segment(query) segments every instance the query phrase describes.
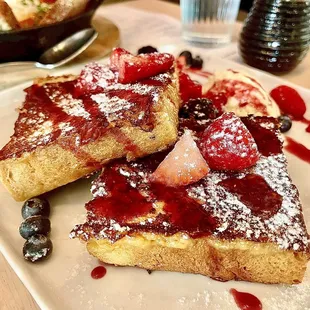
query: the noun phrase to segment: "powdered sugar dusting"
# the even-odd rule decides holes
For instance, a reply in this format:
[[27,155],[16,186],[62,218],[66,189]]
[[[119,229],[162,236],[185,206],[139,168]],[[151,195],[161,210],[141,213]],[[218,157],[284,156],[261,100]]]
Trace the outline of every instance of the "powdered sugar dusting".
[[116,120],[120,118],[124,118],[123,112],[124,110],[128,110],[134,106],[136,104],[123,99],[121,99],[115,96],[110,98],[106,95],[106,94],[102,93],[100,94],[92,95],[91,97],[98,105],[100,112],[102,112],[106,117],[111,122]]
[[[212,232],[213,235],[221,237],[229,236],[229,238],[241,238],[248,240],[261,242],[262,240],[272,242],[276,244],[282,249],[293,249],[296,251],[307,251],[309,246],[308,236],[302,216],[302,212],[297,190],[292,183],[287,171],[287,163],[283,153],[279,153],[274,155],[266,156],[261,155],[258,161],[253,167],[235,173],[211,170],[206,177],[198,182],[187,186],[186,190],[189,197],[195,200],[209,213],[215,218],[218,224]],[[271,191],[273,191],[282,198],[278,209],[268,217],[261,216],[254,212],[239,199],[238,195],[230,192],[218,183],[232,177],[241,179],[254,174],[262,177],[269,186]],[[148,193],[149,175],[149,170],[145,169],[144,164],[138,162],[129,164],[123,164],[120,173],[127,178],[130,185],[142,192],[148,197],[151,193]],[[87,237],[93,236],[99,237],[95,231],[92,231],[93,221],[101,224],[103,229],[107,229],[107,219],[97,217],[89,211],[88,218],[91,220],[86,223],[87,231]],[[234,130],[234,123],[229,121],[226,125],[229,126],[230,130]],[[84,232],[83,225],[78,225],[78,229]],[[130,233],[130,228],[127,227],[123,232]],[[139,224],[144,228],[145,219]],[[187,154],[185,149],[181,155]],[[136,176],[141,176],[138,182]],[[169,220],[164,220],[169,226]],[[236,135],[238,135],[238,128],[236,128]],[[263,128],[269,127],[272,125],[268,125]],[[275,127],[269,130],[275,130]],[[105,234],[106,238],[110,237]]]
[[83,101],[79,99],[74,99],[70,93],[64,93],[61,88],[50,88],[48,84],[43,86],[45,90],[46,94],[52,102],[54,104],[59,107],[67,114],[71,116],[82,117],[86,119],[90,119],[90,115],[85,109],[83,103]]
[[206,129],[206,131],[204,143],[204,147],[207,151],[209,157],[214,159],[222,157],[223,153],[229,153],[233,154],[236,159],[237,156],[243,158],[248,157],[249,160],[257,158],[258,151],[257,146],[253,138],[246,127],[241,121],[241,120],[232,113],[225,113]]
[[[283,197],[282,205],[280,209],[273,217],[266,219],[254,215],[249,208],[240,201],[237,196],[230,193],[222,187],[216,184],[221,180],[225,180],[228,176],[225,173],[213,172],[207,176],[203,182],[199,185],[195,184],[188,188],[188,192],[191,197],[200,201],[206,209],[212,210],[213,214],[222,223],[214,232],[215,235],[220,235],[228,229],[233,235],[256,241],[263,239],[276,243],[282,249],[295,249],[301,251],[306,249],[309,242],[304,223],[301,216],[301,206],[297,198],[297,191],[295,187],[291,182],[286,169],[286,160],[284,154],[274,156],[261,157],[251,172],[255,172],[263,177],[274,191]],[[240,178],[244,177],[245,173],[240,173],[235,176]]]
[[107,91],[112,90],[129,90],[137,94],[144,95],[146,95],[150,93],[151,92],[153,92],[158,89],[154,86],[150,85],[144,85],[140,83],[129,84],[125,84],[117,83],[106,87],[106,89]]
[[27,96],[15,126],[15,131],[10,142],[0,151],[0,159],[18,157],[27,152],[31,152],[37,148],[55,142],[67,147],[72,150],[97,139],[104,134],[110,127],[121,127],[125,124],[139,127],[145,130],[152,130],[154,126],[155,111],[154,107],[157,103],[163,91],[173,79],[172,71],[131,84],[121,84],[117,82],[118,74],[110,70],[109,66],[93,63],[86,66],[77,78],[72,77],[59,79],[52,78],[46,79],[46,83],[42,85],[35,84],[26,90]]
[[104,88],[107,86],[116,82],[117,78],[116,74],[110,70],[108,66],[97,63],[91,63],[87,65],[86,65],[82,71],[79,78],[78,79],[76,84],[77,88],[85,90],[89,92],[95,91],[98,87],[100,88]]

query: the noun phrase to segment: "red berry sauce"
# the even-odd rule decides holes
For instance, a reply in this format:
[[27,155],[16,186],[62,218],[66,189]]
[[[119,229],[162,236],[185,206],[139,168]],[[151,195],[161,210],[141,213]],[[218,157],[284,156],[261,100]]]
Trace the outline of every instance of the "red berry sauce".
[[254,214],[262,218],[267,218],[267,219],[276,214],[281,207],[283,198],[279,194],[272,190],[266,181],[261,176],[253,174],[249,174],[242,178],[235,178],[231,177],[220,182],[219,184],[228,190],[228,191],[237,195],[239,200],[245,204]]
[[226,95],[226,93],[222,92],[208,92],[203,96],[205,97],[212,101],[213,104],[217,110],[221,113],[223,113],[223,108],[227,103],[228,99]]
[[[305,251],[309,246],[302,241],[308,239],[296,189],[290,182],[286,167],[286,160],[282,153],[281,144],[277,137],[277,121],[267,117],[249,117],[241,119],[257,141],[261,157],[255,166],[241,171],[210,171],[206,177],[195,183],[175,188],[148,181],[150,174],[155,171],[170,150],[154,154],[134,162],[117,161],[107,168],[103,172],[92,184],[93,200],[86,205],[87,211],[87,220],[84,224],[76,225],[72,232],[71,237],[78,237],[86,241],[90,238],[106,238],[114,242],[126,236],[141,232],[162,234],[168,236],[178,233],[193,238],[197,238],[214,234],[220,238],[231,240],[237,238],[262,242],[270,241],[289,249],[298,246],[299,251]],[[194,129],[198,140],[205,127],[212,123],[207,114],[208,108],[206,112],[206,121],[202,127],[202,119],[194,119],[196,114],[192,110],[189,116],[181,111],[188,118],[180,120],[180,134],[186,128]],[[294,236],[290,236],[286,225],[296,227],[296,232]],[[287,222],[281,224],[277,219],[276,214],[287,217]],[[285,192],[285,196],[291,203],[288,207],[280,193]],[[296,212],[291,216],[286,207],[293,208]],[[196,104],[190,108],[202,112]],[[275,185],[279,192],[274,191]],[[211,118],[215,112],[210,112]]]
[[263,309],[261,301],[255,296],[249,293],[244,292],[240,292],[235,289],[231,289],[230,292],[232,294],[237,305],[241,310],[261,310]]
[[196,74],[196,75],[201,76],[207,78],[208,78],[214,74],[208,71],[199,69],[191,68],[187,68],[183,70],[186,72]]
[[106,274],[107,271],[105,267],[103,266],[98,266],[94,268],[91,273],[91,277],[94,279],[99,279],[103,278]]
[[308,120],[303,117],[300,121],[305,124],[307,125],[306,130],[306,132],[310,133],[310,120]]
[[310,164],[310,150],[300,143],[297,142],[293,139],[289,137],[286,137],[287,145],[285,146],[285,150],[291,153],[300,159]]
[[[123,161],[108,168],[106,168],[100,178],[94,183],[94,187],[97,191],[93,193],[95,198],[98,194],[98,185],[105,184],[105,190],[109,193],[109,196],[98,197],[89,202],[86,206],[87,210],[98,218],[103,218],[112,219],[121,225],[126,225],[132,231],[158,232],[171,235],[179,231],[186,232],[193,237],[197,237],[203,235],[209,235],[216,226],[216,221],[208,212],[201,209],[201,205],[187,195],[184,187],[173,188],[157,183],[145,183],[142,174],[153,172],[168,152],[163,152],[152,155],[138,163],[124,163]],[[128,223],[128,221],[154,213],[153,221],[145,223]],[[152,204],[156,201],[165,201],[164,211],[166,213],[156,216],[156,211]],[[94,220],[91,227],[98,232],[102,229],[102,223],[97,224]],[[110,239],[118,239],[117,232],[113,231],[109,231]]]
[[[113,194],[108,197],[99,197],[96,199],[89,202],[86,207],[97,215],[101,217],[113,218],[119,222],[125,222],[137,216],[142,216],[152,211],[153,207],[151,201],[148,202],[146,198],[135,188],[131,186],[126,176],[122,175],[118,166],[112,166],[105,169],[102,180],[99,182],[103,182],[108,189],[110,189]],[[138,182],[139,178],[137,175],[135,182]]]
[[260,86],[257,82],[257,87],[247,83],[240,81],[229,79],[224,79],[216,82],[203,96],[209,99],[213,100],[216,107],[220,112],[223,106],[227,104],[228,98],[233,97],[238,101],[240,107],[244,107],[249,104],[253,106],[255,110],[259,112],[263,115],[268,115],[266,107],[259,98],[255,96],[255,92],[260,92],[259,87]]
[[190,100],[191,99],[200,98],[202,95],[202,85],[197,82],[192,80],[186,73],[180,71],[179,76],[179,82],[180,96],[183,103],[184,104]]
[[[57,144],[63,148],[72,151],[85,165],[100,166],[96,161],[87,154],[87,150],[84,146],[100,138],[108,131],[119,141],[124,144],[126,149],[135,155],[139,155],[139,150],[119,128],[130,124],[143,130],[150,131],[154,125],[154,119],[153,106],[156,105],[159,92],[172,80],[169,72],[132,84],[121,84],[115,83],[111,76],[115,76],[113,72],[105,68],[101,75],[97,72],[100,68],[91,65],[83,70],[80,78],[71,81],[50,83],[43,85],[35,84],[26,89],[26,98],[23,106],[20,111],[18,119],[15,124],[15,132],[10,141],[0,152],[0,160],[19,157],[26,152],[32,152],[38,148],[53,144]],[[84,76],[89,78],[89,74],[99,81],[95,88],[91,89],[89,84],[82,83]],[[97,70],[95,76],[93,71]],[[97,86],[101,84],[104,88]]]
[[[279,139],[275,131],[278,127],[278,123],[276,119],[271,118],[267,117],[245,117],[241,118],[243,122],[251,133],[257,145],[259,151],[262,155],[267,156],[274,155],[278,154],[282,152],[282,143]],[[270,129],[263,127],[264,123],[269,124]]]

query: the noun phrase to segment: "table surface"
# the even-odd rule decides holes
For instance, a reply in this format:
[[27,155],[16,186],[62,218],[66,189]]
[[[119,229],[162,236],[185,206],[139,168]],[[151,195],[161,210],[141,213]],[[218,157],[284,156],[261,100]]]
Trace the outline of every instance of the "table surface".
[[[39,308],[27,290],[1,254],[0,255],[0,310],[38,310]],[[180,14],[179,6],[170,3],[153,0],[141,0],[139,1],[134,1],[126,3],[128,6],[169,15],[178,19]],[[289,73],[281,76],[283,78],[289,81],[310,89],[310,70],[308,69],[310,66],[310,52],[307,56],[304,60],[296,69]]]

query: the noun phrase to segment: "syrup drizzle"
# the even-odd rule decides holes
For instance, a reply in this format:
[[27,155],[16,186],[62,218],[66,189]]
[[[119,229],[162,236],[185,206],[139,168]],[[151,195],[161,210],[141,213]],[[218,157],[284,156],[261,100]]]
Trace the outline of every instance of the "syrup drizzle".
[[[295,189],[291,183],[286,170],[286,161],[281,149],[282,143],[278,140],[277,120],[267,117],[249,117],[241,119],[257,141],[259,150],[263,155],[254,167],[239,173],[211,171],[210,175],[196,183],[185,187],[169,188],[163,185],[149,182],[148,175],[154,171],[170,150],[154,154],[134,162],[117,161],[103,171],[100,177],[93,182],[91,189],[94,199],[86,205],[87,211],[87,222],[76,226],[71,233],[71,238],[79,237],[85,241],[93,237],[106,238],[114,242],[126,236],[136,232],[151,232],[169,235],[179,233],[195,238],[216,233],[222,238],[229,239],[238,237],[256,241],[272,241],[285,248],[303,251],[308,249],[304,223],[298,206],[299,202]],[[212,122],[208,117],[215,113],[206,108],[204,112],[207,122],[195,118],[196,112],[202,112],[201,108],[194,104],[189,116],[181,109],[180,114],[190,118],[180,118],[180,124],[179,135],[185,127],[194,130],[198,139],[202,130]],[[236,177],[245,191],[238,193],[218,184],[227,179],[226,184],[235,182]],[[288,234],[287,225],[276,219],[282,215],[286,217],[288,225],[296,228],[293,233],[294,237]],[[263,203],[259,203],[256,196],[269,196],[270,201],[266,198],[268,207],[259,210]],[[251,195],[246,192],[249,181],[247,175],[253,175]],[[287,210],[293,208],[298,212],[292,217],[287,215]],[[260,175],[265,180],[256,187],[256,179],[260,179]],[[124,189],[131,194],[127,197],[123,197]],[[279,203],[283,199],[280,210]],[[270,132],[269,138],[265,131]],[[285,196],[280,195],[284,190]],[[250,226],[245,229],[250,221]]]
[[210,72],[205,70],[191,68],[187,68],[183,70],[184,72],[188,73],[192,73],[197,75],[200,76],[207,78],[208,78],[214,74]]
[[235,289],[231,289],[230,292],[232,295],[238,307],[242,310],[261,310],[263,309],[261,301],[255,296],[249,293],[244,292],[240,292]]
[[[181,231],[189,234],[194,238],[204,235],[210,235],[218,224],[209,211],[203,209],[200,204],[188,196],[184,187],[173,188],[157,183],[144,183],[142,178],[138,173],[144,170],[150,172],[154,170],[161,161],[166,152],[152,155],[143,160],[139,169],[135,169],[135,163],[129,164],[132,168],[130,170],[121,162],[105,169],[99,180],[100,183],[105,184],[105,190],[108,195],[96,197],[86,205],[87,210],[92,212],[96,217],[103,217],[109,220],[115,221],[121,225],[127,226],[132,231],[157,232],[171,235]],[[154,213],[154,217],[151,225],[136,223],[127,223],[132,219],[141,217]],[[155,209],[153,205],[154,201],[165,201],[164,209],[165,213],[155,216]],[[94,224],[91,228],[100,231],[103,226]],[[113,231],[109,231],[111,240],[117,239]],[[142,189],[145,194],[140,194]]]
[[301,120],[298,120],[301,122],[307,125],[307,126],[305,130],[306,130],[306,132],[310,133],[310,120],[307,119],[303,117]]
[[94,268],[91,272],[91,277],[94,279],[99,279],[103,278],[106,274],[107,271],[105,267],[103,266],[98,266]]
[[267,117],[251,118],[245,117],[241,118],[243,122],[249,130],[253,137],[257,145],[259,151],[262,155],[267,156],[279,154],[282,152],[282,143],[279,139],[275,130],[271,130],[262,126],[265,123],[269,123],[269,126],[273,126],[273,128],[277,128],[277,121]]
[[[224,79],[216,82],[207,92],[204,96],[209,99],[216,99],[217,102],[225,105],[227,102],[227,98],[233,97],[237,99],[240,107],[244,107],[249,104],[253,106],[255,110],[259,112],[263,115],[268,115],[266,106],[261,101],[261,100],[254,95],[250,95],[260,91],[258,88],[250,84],[240,81],[229,79]],[[218,94],[224,94],[220,100],[216,98],[221,95]],[[222,110],[220,106],[216,105],[216,109]]]
[[282,198],[277,192],[273,191],[266,181],[261,176],[253,174],[248,174],[242,179],[232,177],[222,181],[219,184],[228,190],[232,193],[238,196],[238,199],[246,205],[254,214],[263,218],[267,219],[276,214],[281,207],[282,203]]
[[[19,157],[26,152],[31,152],[40,147],[54,143],[74,153],[86,166],[99,167],[99,163],[88,155],[83,146],[100,138],[111,128],[116,128],[114,133],[116,140],[125,144],[125,149],[131,152],[130,157],[135,157],[142,152],[121,131],[117,129],[129,123],[133,126],[145,131],[152,131],[154,124],[154,117],[152,107],[157,101],[161,87],[165,87],[171,80],[170,74],[166,73],[132,84],[123,84],[113,83],[114,73],[105,67],[101,68],[102,77],[101,84],[107,87],[97,87],[88,91],[87,85],[81,84],[81,80],[86,67],[79,78],[64,82],[52,82],[41,85],[35,84],[25,90],[27,94],[26,99],[15,125],[15,132],[10,141],[0,152],[0,160]],[[90,66],[90,76],[95,74]]]
[[293,139],[290,137],[286,137],[287,144],[284,149],[297,157],[302,160],[310,164],[310,149],[306,148],[303,144],[297,142]]

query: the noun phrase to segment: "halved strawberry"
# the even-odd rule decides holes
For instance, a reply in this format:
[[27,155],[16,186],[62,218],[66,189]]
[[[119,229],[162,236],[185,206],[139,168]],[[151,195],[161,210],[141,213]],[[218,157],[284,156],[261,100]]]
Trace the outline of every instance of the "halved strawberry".
[[118,82],[123,83],[132,83],[143,79],[148,78],[167,71],[170,70],[173,65],[174,61],[174,57],[172,55],[165,53],[159,53],[141,54],[137,56],[133,56],[124,50],[120,49],[113,50],[110,60],[110,68],[119,72]]
[[106,66],[102,65],[98,63],[90,63],[84,67],[75,83],[75,87],[74,92],[77,97],[81,96],[81,95],[89,93],[93,93],[101,90],[105,87],[115,82],[116,78],[114,73]]
[[306,111],[306,106],[305,102],[300,95],[296,90],[290,87],[285,85],[281,85],[273,89],[270,93],[271,96],[275,101],[278,105],[282,112],[283,112],[291,116],[295,119],[298,120],[302,119]]
[[224,113],[205,129],[200,142],[200,149],[210,168],[217,170],[239,170],[253,166],[257,161],[259,157],[259,154],[257,146],[253,137],[241,120],[235,114],[230,112],[231,113]]
[[122,48],[114,48],[110,56],[110,66],[111,70],[119,71],[120,63],[120,57],[123,55],[130,55],[133,57],[134,57],[133,55],[128,52],[128,51]]
[[184,104],[190,100],[190,99],[194,99],[202,97],[202,85],[197,82],[192,80],[187,74],[181,71],[179,74],[179,86],[181,99],[183,103]]
[[160,164],[155,171],[151,176],[151,181],[162,183],[168,186],[176,187],[185,185],[199,181],[202,178],[209,172],[209,168],[206,162],[200,152],[196,144],[191,135],[190,131],[186,131],[180,139],[175,145],[173,149]]

